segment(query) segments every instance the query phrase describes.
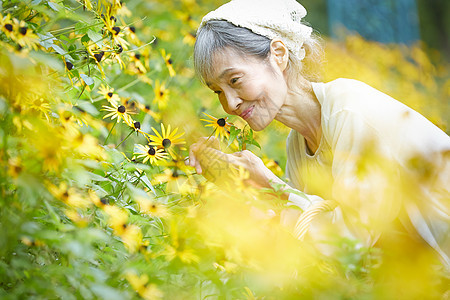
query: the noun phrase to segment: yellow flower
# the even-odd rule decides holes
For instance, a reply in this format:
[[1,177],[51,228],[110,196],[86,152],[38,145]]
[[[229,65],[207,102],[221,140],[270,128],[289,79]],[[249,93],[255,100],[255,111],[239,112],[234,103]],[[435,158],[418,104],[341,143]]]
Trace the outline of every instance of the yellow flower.
[[86,217],[81,215],[80,213],[73,209],[68,209],[65,211],[65,215],[74,222],[77,226],[81,227],[85,227],[88,225],[89,221],[90,220]]
[[16,178],[19,176],[23,169],[23,165],[21,160],[20,157],[13,157],[8,160],[8,175],[14,178]]
[[139,38],[137,37],[136,32],[136,27],[132,26],[130,26],[126,28],[125,31],[130,40],[137,46],[140,46],[142,44]]
[[129,54],[130,60],[135,68],[137,72],[135,73],[145,74],[147,71],[145,67],[140,60],[141,58],[141,54],[138,52],[133,52]]
[[36,50],[37,48],[38,37],[34,34],[32,30],[28,28],[26,23],[24,21],[20,21],[20,22],[16,19],[14,19],[15,27],[17,31],[15,34],[16,42],[22,47],[27,47],[32,48]]
[[120,96],[114,93],[114,88],[111,88],[106,86],[102,84],[97,92],[101,95],[106,98],[106,99],[110,104],[114,104],[117,105],[120,101]]
[[196,38],[196,34],[192,32],[189,32],[185,31],[184,34],[183,43],[187,44],[191,46],[193,46],[195,43]]
[[[173,159],[177,159],[177,156],[175,152],[175,146],[183,145],[185,142],[183,138],[181,138],[185,132],[177,134],[179,128],[175,128],[172,132],[169,124],[166,130],[164,126],[161,122],[161,135],[153,126],[152,128],[153,132],[157,135],[148,135],[149,141],[149,145],[155,146],[159,148],[163,149],[170,154]],[[181,148],[182,150],[185,148]]]
[[14,27],[14,23],[11,19],[11,18],[10,14],[4,17],[0,14],[0,30],[5,34],[7,38],[14,40],[15,40]]
[[148,215],[152,217],[155,217],[164,218],[169,216],[169,213],[167,207],[161,203],[155,201],[147,198],[138,197],[134,200],[139,204],[140,210],[141,212]]
[[48,184],[48,189],[51,194],[56,198],[60,200],[69,206],[76,208],[85,208],[90,206],[90,202],[84,197],[78,193],[74,187],[68,187],[66,182],[61,182],[58,187],[52,184]]
[[156,80],[155,83],[154,91],[155,97],[153,101],[153,103],[157,103],[157,104],[160,110],[166,107],[169,99],[169,90],[165,88],[165,84],[164,83],[160,84],[159,80]]
[[276,160],[269,159],[268,157],[264,156],[263,156],[262,160],[266,167],[273,172],[276,176],[281,177],[283,174],[283,172],[279,164]]
[[136,158],[143,158],[143,163],[145,163],[148,161],[152,164],[156,165],[157,164],[159,160],[163,160],[168,158],[169,155],[162,149],[159,149],[152,146],[147,145],[143,145],[137,144],[135,150],[134,154],[137,154]]
[[166,54],[166,53],[165,49],[162,49],[161,52],[162,56],[164,59],[166,65],[168,69],[170,77],[172,77],[176,75],[176,73],[173,67],[172,63],[173,63],[171,58],[171,54]]
[[43,116],[45,117],[48,122],[50,121],[49,114],[51,113],[50,104],[43,98],[37,95],[30,95],[30,104],[29,108],[38,112]]
[[159,113],[152,111],[150,105],[145,105],[141,103],[138,102],[137,104],[139,109],[149,115],[158,123],[161,117]]
[[102,20],[105,25],[105,27],[110,33],[115,44],[117,44],[121,45],[122,49],[123,49],[127,50],[128,48],[129,43],[124,40],[123,37],[124,35],[121,28],[121,27],[115,25],[116,19],[115,17],[111,15],[111,11],[107,9],[106,15],[102,15]]
[[104,204],[103,209],[108,216],[108,225],[113,229],[115,234],[119,235],[123,234],[127,226],[128,217],[128,213],[124,210],[116,206],[112,205],[105,205]]
[[87,10],[92,10],[93,8],[92,4],[90,0],[84,0],[84,5]]
[[227,118],[216,118],[208,114],[204,113],[204,114],[211,119],[207,120],[209,119],[199,119],[208,123],[205,127],[212,127],[214,128],[214,132],[216,139],[218,136],[221,141],[225,138],[229,138],[229,133],[230,127],[232,124],[226,122]]
[[145,274],[138,276],[134,273],[130,272],[127,272],[125,276],[128,281],[136,292],[143,298],[147,300],[161,299],[163,297],[163,293],[159,290],[155,284],[149,284],[149,279],[147,275]]
[[116,117],[117,119],[117,123],[119,123],[122,119],[127,125],[132,126],[132,122],[133,122],[131,117],[128,113],[125,106],[121,105],[117,106],[116,104],[111,104],[111,106],[107,106],[103,105],[104,110],[109,112],[108,114],[103,117],[103,119],[110,117],[113,121]]

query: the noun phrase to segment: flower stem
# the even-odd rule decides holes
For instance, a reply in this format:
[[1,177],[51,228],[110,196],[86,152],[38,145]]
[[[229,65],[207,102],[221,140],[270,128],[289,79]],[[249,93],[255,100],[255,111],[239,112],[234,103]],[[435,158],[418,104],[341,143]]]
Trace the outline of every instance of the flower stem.
[[104,142],[104,146],[105,145],[112,132],[112,131],[117,123],[118,122],[114,122],[113,125],[110,130]]
[[116,149],[126,140],[128,139],[130,135],[135,131],[133,129],[127,136],[127,137],[122,140],[115,148]]

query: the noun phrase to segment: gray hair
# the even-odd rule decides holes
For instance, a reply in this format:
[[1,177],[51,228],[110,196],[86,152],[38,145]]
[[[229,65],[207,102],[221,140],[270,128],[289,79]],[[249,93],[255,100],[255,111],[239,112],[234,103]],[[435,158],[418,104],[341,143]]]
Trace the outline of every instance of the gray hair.
[[[227,49],[231,49],[239,53],[255,57],[263,61],[269,58],[271,40],[264,36],[257,34],[246,28],[233,25],[232,23],[222,20],[210,20],[203,25],[198,31],[194,48],[194,67],[197,74],[204,84],[206,79],[211,77],[214,70],[212,59],[215,53]],[[289,62],[286,71],[290,82],[296,82],[300,74],[309,80],[318,78],[317,73],[311,73],[312,66],[320,62],[321,50],[319,40],[314,34],[310,38],[305,41],[303,46],[307,54],[302,62],[299,58],[289,50]],[[303,69],[304,63],[308,64],[308,74],[304,74]]]

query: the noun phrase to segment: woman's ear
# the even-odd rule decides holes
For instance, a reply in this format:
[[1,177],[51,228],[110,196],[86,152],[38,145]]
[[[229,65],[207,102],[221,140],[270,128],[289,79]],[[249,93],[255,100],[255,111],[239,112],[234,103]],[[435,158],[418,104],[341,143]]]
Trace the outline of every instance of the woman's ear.
[[276,38],[271,41],[270,48],[271,56],[282,72],[287,68],[287,66],[289,59],[289,51],[281,39]]

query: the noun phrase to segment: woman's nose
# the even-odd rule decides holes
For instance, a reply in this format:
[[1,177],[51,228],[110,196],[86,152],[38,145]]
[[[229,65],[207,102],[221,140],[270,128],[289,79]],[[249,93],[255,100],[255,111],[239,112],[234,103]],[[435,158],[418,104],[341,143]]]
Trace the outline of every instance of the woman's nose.
[[239,95],[235,95],[231,93],[226,93],[225,95],[226,99],[226,103],[228,107],[229,112],[234,113],[236,114],[238,109],[243,101],[237,96]]

